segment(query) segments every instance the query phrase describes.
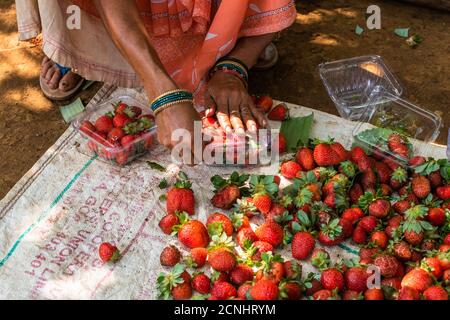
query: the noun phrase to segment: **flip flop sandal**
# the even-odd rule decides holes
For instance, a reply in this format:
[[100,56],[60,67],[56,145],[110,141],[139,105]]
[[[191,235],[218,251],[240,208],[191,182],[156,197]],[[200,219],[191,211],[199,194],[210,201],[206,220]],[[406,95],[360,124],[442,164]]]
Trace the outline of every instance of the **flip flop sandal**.
[[[48,84],[46,84],[45,80],[41,74],[40,79],[40,86],[43,93],[47,98],[51,100],[58,101],[67,100],[75,96],[78,91],[82,86],[85,80],[82,77],[75,87],[68,91],[63,91],[59,89],[54,89],[50,88]],[[58,64],[56,64],[60,71],[62,77],[72,69],[65,67],[61,66]]]
[[255,66],[254,65],[253,69],[258,70],[267,70],[273,67],[278,62],[279,58],[279,54],[277,49],[274,43],[270,43],[264,50]]

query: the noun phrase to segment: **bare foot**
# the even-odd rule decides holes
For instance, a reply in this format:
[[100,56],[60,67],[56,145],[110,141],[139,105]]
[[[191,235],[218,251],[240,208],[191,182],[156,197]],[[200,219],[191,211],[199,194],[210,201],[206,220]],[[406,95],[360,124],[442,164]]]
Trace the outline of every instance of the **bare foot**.
[[74,88],[79,82],[81,77],[71,71],[67,72],[63,77],[60,71],[56,64],[47,57],[44,57],[41,67],[41,74],[46,84],[52,89],[58,89],[64,92],[68,91]]

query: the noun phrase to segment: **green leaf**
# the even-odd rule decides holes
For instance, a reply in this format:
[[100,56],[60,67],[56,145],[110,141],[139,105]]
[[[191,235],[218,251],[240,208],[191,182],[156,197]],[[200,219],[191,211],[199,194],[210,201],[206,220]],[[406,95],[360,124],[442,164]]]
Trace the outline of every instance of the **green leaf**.
[[167,200],[167,198],[165,194],[163,194],[159,197],[159,201],[163,202]]
[[155,162],[149,161],[147,161],[147,163],[150,167],[151,168],[158,171],[162,172],[166,172],[166,168],[159,164]]
[[280,131],[286,139],[286,147],[288,152],[292,152],[296,150],[299,145],[306,144],[310,136],[312,126],[313,122],[314,114],[312,113],[311,115],[304,117],[291,117],[290,119],[283,121]]
[[166,179],[164,177],[160,182],[158,186],[161,189],[166,189],[168,187],[168,183]]
[[409,34],[409,28],[396,28],[394,31],[395,34],[403,38],[408,38]]

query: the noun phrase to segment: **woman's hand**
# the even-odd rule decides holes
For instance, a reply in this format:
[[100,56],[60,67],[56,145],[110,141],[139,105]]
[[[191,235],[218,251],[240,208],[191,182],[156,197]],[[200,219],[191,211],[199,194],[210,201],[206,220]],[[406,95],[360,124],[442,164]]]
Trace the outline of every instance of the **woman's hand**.
[[208,84],[205,99],[208,109],[206,113],[208,115],[217,114],[217,118],[222,128],[229,134],[234,129],[236,133],[244,134],[246,129],[252,132],[256,132],[257,128],[256,122],[262,127],[266,127],[266,121],[262,112],[257,109],[244,84],[239,78],[231,74],[219,71],[214,73]]
[[[190,134],[190,149],[193,156],[194,150],[194,122],[201,120],[197,111],[196,111],[191,103],[181,103],[160,111],[156,116],[157,132],[159,142],[166,147],[172,149],[180,142],[172,140],[172,133],[177,129],[186,129]],[[186,137],[182,131],[180,136]]]

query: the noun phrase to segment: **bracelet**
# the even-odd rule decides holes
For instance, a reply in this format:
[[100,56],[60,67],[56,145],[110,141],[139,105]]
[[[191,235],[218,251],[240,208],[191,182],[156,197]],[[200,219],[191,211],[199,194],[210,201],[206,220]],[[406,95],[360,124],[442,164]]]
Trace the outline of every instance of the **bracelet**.
[[168,108],[177,104],[182,103],[189,103],[193,105],[193,100],[191,99],[184,99],[186,100],[181,100],[172,102],[164,105],[160,107],[154,111],[154,115],[155,117],[162,111],[163,111]]
[[248,84],[239,72],[234,71],[236,70],[220,69],[222,70],[216,70],[223,73],[230,74],[240,79],[242,82],[245,88],[248,88]]
[[232,72],[235,76],[236,75],[247,84],[248,82],[248,74],[243,66],[242,66],[235,62],[231,61],[223,61],[216,64],[211,73],[212,74],[213,74],[218,71],[224,71],[230,73]]
[[156,115],[157,110],[160,108],[164,107],[165,105],[172,104],[172,105],[178,103],[182,101],[193,101],[193,94],[185,90],[177,89],[178,90],[173,90],[165,93],[159,96],[153,100],[151,104],[151,108]]
[[243,67],[248,74],[249,70],[249,69],[247,65],[242,61],[236,58],[229,56],[225,56],[221,58],[215,63],[217,64],[224,61],[229,61],[237,63],[242,67]]

